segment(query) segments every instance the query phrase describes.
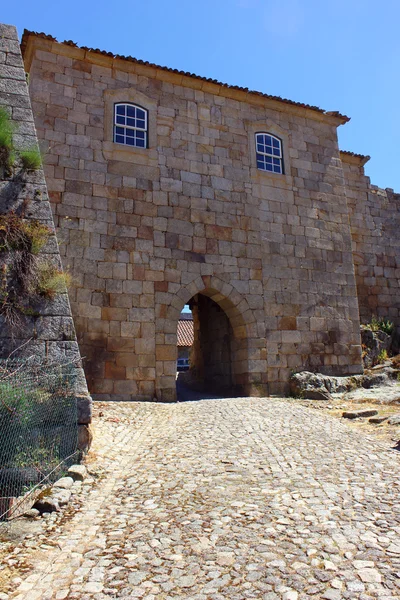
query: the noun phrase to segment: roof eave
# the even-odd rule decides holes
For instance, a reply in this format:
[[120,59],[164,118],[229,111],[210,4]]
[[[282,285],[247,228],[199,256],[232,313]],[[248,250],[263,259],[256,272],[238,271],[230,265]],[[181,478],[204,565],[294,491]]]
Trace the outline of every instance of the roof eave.
[[369,155],[365,155],[354,153],[349,151],[345,151],[341,150],[340,153],[340,157],[342,161],[351,164],[361,167],[362,167],[369,161],[371,157]]
[[[350,118],[336,111],[326,111],[318,107],[263,93],[238,86],[231,85],[208,78],[147,62],[128,56],[117,55],[112,53],[86,47],[80,47],[72,41],[58,42],[55,37],[47,34],[34,32],[24,29],[21,41],[21,49],[27,71],[29,71],[33,55],[33,48],[30,44],[31,40],[40,40],[41,46],[51,50],[56,48],[61,54],[73,54],[75,58],[79,58],[98,63],[121,61],[134,64],[138,67],[149,68],[156,71],[158,79],[180,78],[179,84],[188,87],[197,87],[202,90],[221,95],[243,95],[243,100],[264,104],[267,100],[269,104],[278,106],[283,110],[289,111],[289,106],[294,113],[306,114],[311,118],[328,122],[336,126],[347,123]],[[64,47],[62,53],[60,47]]]

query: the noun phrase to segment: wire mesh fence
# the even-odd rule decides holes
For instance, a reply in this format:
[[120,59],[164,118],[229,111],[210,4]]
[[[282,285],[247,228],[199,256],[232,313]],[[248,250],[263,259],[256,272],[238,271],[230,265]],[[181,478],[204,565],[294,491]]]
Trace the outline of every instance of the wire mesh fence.
[[31,359],[23,360],[0,360],[0,520],[4,520],[12,515],[15,508],[27,494],[41,483],[54,481],[65,473],[70,465],[77,461],[77,401],[74,392],[74,383],[76,379],[76,367],[72,364],[55,364]]

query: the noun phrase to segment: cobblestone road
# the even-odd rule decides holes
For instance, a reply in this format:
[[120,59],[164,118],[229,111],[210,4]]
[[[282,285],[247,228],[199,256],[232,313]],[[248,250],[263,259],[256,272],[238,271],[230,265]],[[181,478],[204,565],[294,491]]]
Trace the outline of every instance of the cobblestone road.
[[35,555],[35,569],[10,597],[20,600],[140,598],[147,600],[189,599],[194,600],[246,599],[289,600],[312,598],[400,599],[400,455],[331,417],[296,405],[294,401],[235,399],[194,402],[171,405],[127,403],[100,405],[105,417],[96,419],[95,461],[107,471],[105,479],[92,489],[83,508],[56,533],[59,546]]

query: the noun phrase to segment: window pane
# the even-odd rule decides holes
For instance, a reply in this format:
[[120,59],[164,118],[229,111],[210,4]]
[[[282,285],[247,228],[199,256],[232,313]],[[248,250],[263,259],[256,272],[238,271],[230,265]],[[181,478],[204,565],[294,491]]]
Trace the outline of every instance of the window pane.
[[281,169],[280,166],[278,166],[274,165],[274,172],[279,173],[281,173]]
[[272,172],[273,170],[273,168],[271,164],[266,164],[265,170],[270,171]]
[[115,107],[115,113],[114,142],[130,146],[145,148],[147,147],[147,114],[145,110],[137,107],[134,105],[122,104]]
[[280,149],[278,148],[274,148],[273,150],[273,154],[276,156],[280,157]]
[[280,144],[278,140],[274,138],[273,139],[273,146],[277,148],[281,147],[280,146]]

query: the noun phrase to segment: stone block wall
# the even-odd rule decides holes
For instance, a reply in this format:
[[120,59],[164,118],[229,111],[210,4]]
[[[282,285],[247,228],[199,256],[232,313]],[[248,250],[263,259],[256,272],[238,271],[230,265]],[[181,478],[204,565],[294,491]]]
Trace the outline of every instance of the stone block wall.
[[[176,326],[182,306],[196,294],[204,293],[216,301],[227,314],[236,339],[246,339],[244,392],[249,394],[284,393],[291,369],[311,369],[340,375],[362,371],[358,308],[344,180],[337,142],[337,126],[345,121],[339,116],[278,101],[119,57],[55,42],[52,38],[26,33],[23,40],[25,65],[30,74],[30,91],[39,138],[48,146],[46,177],[59,238],[63,263],[75,276],[70,298],[81,351],[86,358],[89,387],[97,399],[175,399]],[[113,102],[134,102],[149,110],[149,149],[124,148],[112,141]],[[270,131],[283,140],[285,175],[274,175],[256,170],[254,136],[256,131]]]
[[364,175],[364,165],[369,157],[356,156],[343,153],[341,155],[344,170],[349,210],[359,306],[361,323],[370,322],[372,317],[387,318],[400,326],[400,295],[399,291],[400,275],[400,194],[396,194],[390,189],[381,189],[370,184],[369,178]]
[[[88,426],[91,420],[91,399],[88,392],[78,346],[67,293],[57,294],[53,301],[48,300],[36,301],[34,308],[34,316],[22,315],[22,326],[15,331],[0,314],[0,358],[6,358],[14,351],[14,358],[32,356],[40,357],[61,363],[75,363],[77,378],[75,390],[78,398],[78,410],[79,438],[82,449],[86,449],[89,441]],[[0,25],[0,106],[7,110],[16,127],[14,142],[18,148],[27,148],[37,146],[36,132],[17,32],[14,26]],[[43,170],[42,168],[35,171],[26,171],[23,175],[16,171],[9,176],[3,173],[0,183],[0,215],[13,211],[18,213],[22,205],[26,206],[25,213],[27,219],[35,219],[45,224],[53,230],[53,234],[41,252],[41,257],[49,259],[53,264],[62,268],[58,244],[54,231],[54,226]]]

